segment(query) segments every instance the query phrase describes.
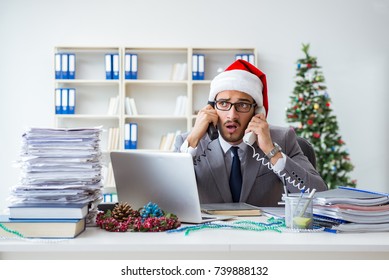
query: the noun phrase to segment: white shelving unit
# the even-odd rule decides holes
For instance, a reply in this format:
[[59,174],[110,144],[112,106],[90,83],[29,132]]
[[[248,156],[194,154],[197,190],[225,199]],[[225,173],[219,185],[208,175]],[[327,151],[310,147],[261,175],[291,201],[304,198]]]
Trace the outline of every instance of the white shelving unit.
[[[183,132],[190,130],[193,125],[198,111],[206,104],[211,80],[235,60],[235,55],[243,53],[249,53],[254,55],[254,64],[256,64],[256,48],[158,48],[125,46],[121,47],[100,47],[58,46],[54,48],[54,53],[72,53],[76,55],[75,80],[62,80],[56,79],[54,88],[72,87],[76,89],[75,115],[55,114],[55,127],[71,127],[102,126],[104,131],[102,138],[102,148],[109,161],[108,136],[108,129],[113,128],[119,128],[119,149],[124,149],[124,127],[126,123],[133,122],[138,123],[138,149],[158,150],[163,135],[179,130]],[[118,80],[106,80],[105,73],[105,53],[119,53],[120,73]],[[125,79],[124,71],[125,57],[126,52],[136,54],[138,59],[138,70],[137,79]],[[201,54],[205,55],[204,80],[192,80],[192,54]],[[186,111],[184,115],[174,115],[177,96],[186,96],[187,100]],[[137,109],[138,115],[127,115],[125,109],[125,97],[134,98]],[[108,115],[109,98],[116,96],[119,98],[119,107],[117,113],[113,115]],[[185,74],[183,79],[173,79],[173,69],[176,64],[184,65]]]

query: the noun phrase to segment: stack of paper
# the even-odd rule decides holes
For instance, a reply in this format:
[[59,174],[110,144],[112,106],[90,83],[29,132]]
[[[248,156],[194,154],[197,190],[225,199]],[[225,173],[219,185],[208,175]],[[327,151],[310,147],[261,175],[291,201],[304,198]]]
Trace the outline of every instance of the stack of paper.
[[[100,145],[101,128],[76,128],[72,129],[60,128],[32,128],[23,133],[22,144],[22,151],[19,162],[19,166],[21,170],[21,178],[19,184],[11,188],[10,200],[11,206],[15,204],[47,205],[60,204],[88,203],[93,206],[98,204],[102,199],[102,185],[101,181],[102,161],[102,155]],[[93,215],[93,211],[89,212]]]
[[313,207],[314,217],[314,223],[318,226],[322,226],[332,230],[339,231],[364,232],[377,231],[389,231],[389,194],[379,193],[358,189],[340,187],[337,189],[316,193]]

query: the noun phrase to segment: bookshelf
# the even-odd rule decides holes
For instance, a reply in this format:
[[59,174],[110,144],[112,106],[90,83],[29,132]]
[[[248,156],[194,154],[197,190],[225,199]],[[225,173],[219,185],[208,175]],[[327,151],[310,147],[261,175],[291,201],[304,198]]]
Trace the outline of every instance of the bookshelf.
[[[68,53],[75,54],[75,79],[61,79],[54,77],[54,89],[63,88],[74,88],[76,93],[74,114],[55,114],[55,126],[60,127],[70,127],[103,126],[102,142],[104,161],[109,162],[109,152],[117,148],[121,150],[125,149],[125,123],[138,123],[137,149],[158,150],[163,137],[171,133],[179,131],[184,132],[192,128],[198,111],[206,104],[211,80],[235,60],[238,54],[252,54],[256,66],[256,48],[194,48],[190,47],[178,48],[135,47],[129,46],[92,47],[78,46],[55,46],[53,55],[60,53]],[[106,65],[105,54],[118,54],[119,61],[118,65],[119,75],[117,80],[106,79]],[[204,80],[192,80],[193,54],[204,54]],[[127,54],[135,54],[137,58],[137,79],[127,79],[125,74],[127,69]],[[118,129],[117,144],[116,148],[107,145],[112,141],[112,136],[108,134],[114,128]],[[137,114],[129,113],[126,107],[126,103],[130,98],[135,102]],[[185,109],[178,114],[176,109],[178,98],[182,98]],[[117,97],[117,108],[116,112],[109,111],[111,99]],[[56,59],[54,58],[54,69],[56,69]],[[55,94],[53,109],[55,113]]]

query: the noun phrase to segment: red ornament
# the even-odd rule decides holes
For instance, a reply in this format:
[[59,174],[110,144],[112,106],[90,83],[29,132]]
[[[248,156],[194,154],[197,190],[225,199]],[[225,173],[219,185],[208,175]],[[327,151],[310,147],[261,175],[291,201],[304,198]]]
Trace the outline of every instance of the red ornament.
[[307,122],[308,125],[312,125],[313,124],[313,120],[311,119],[310,118]]
[[330,103],[328,101],[326,104],[327,107],[330,107]]
[[315,138],[320,138],[320,133],[314,133],[311,135]]

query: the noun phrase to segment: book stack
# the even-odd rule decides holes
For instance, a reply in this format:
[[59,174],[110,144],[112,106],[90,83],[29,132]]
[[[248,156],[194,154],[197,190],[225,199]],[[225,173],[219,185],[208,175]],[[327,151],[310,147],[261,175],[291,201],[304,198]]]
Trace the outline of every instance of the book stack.
[[109,104],[107,112],[108,115],[117,115],[119,112],[119,96],[114,96],[116,97],[110,97],[109,100]]
[[135,100],[134,98],[126,97],[125,98],[125,114],[130,115],[138,115],[137,109],[136,105]]
[[253,205],[241,202],[236,202],[238,203],[219,203],[201,204],[201,211],[204,213],[214,215],[238,216],[261,216],[262,212],[260,208]]
[[177,130],[174,132],[169,132],[166,134],[162,135],[159,148],[162,151],[173,151],[176,137],[181,134],[181,130]]
[[326,231],[339,232],[362,232],[389,231],[389,194],[372,192],[365,190],[343,187],[338,187],[340,188],[316,193],[313,206],[314,220],[314,226],[319,227],[324,227]]
[[[66,128],[32,128],[23,133],[22,144],[22,150],[19,162],[21,173],[20,183],[12,187],[9,199],[9,216],[1,217],[1,223],[7,224],[8,228],[18,228],[24,237],[50,237],[55,238],[74,237],[83,231],[86,225],[94,223],[97,212],[97,205],[102,201],[102,178],[101,174],[102,166],[101,161],[100,136],[102,132],[101,128],[76,128],[72,129]],[[58,222],[69,231],[61,232],[53,229],[58,227]]]

